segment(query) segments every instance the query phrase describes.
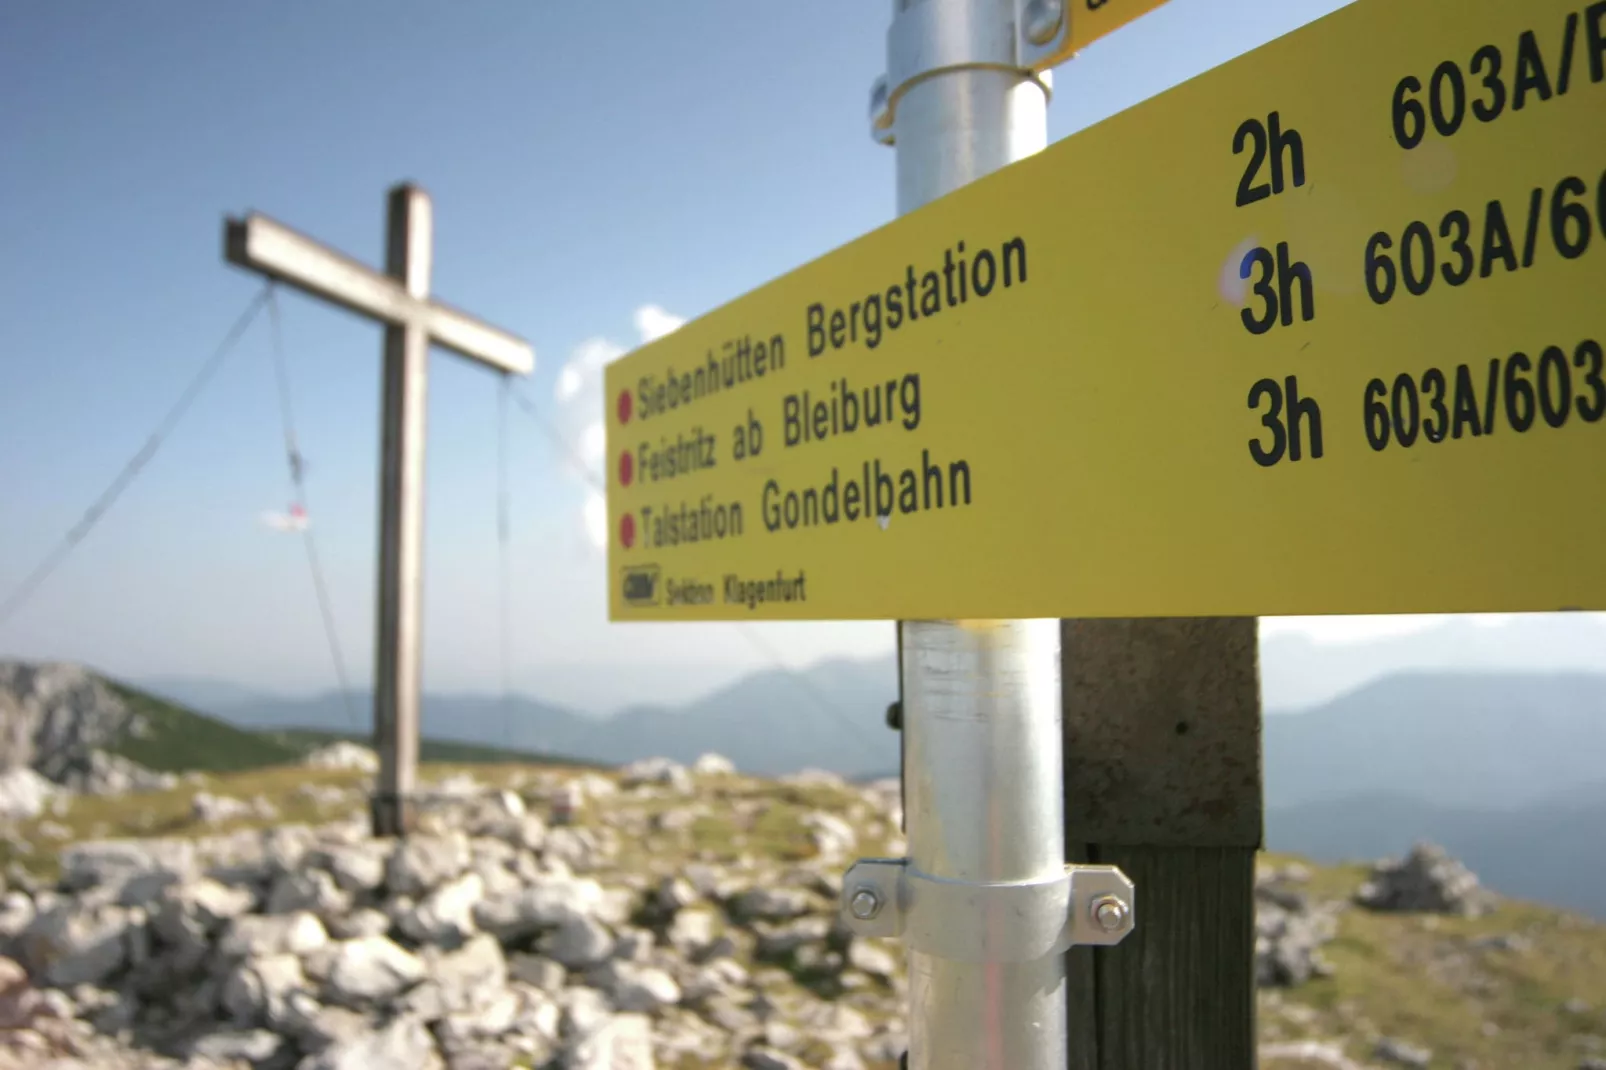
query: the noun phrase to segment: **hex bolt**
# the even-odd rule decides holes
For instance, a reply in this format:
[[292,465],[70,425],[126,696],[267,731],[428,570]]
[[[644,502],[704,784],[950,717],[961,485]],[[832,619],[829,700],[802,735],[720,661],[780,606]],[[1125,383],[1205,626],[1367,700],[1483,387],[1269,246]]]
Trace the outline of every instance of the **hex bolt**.
[[881,899],[874,891],[868,888],[861,888],[855,892],[850,901],[850,911],[855,918],[862,921],[869,921],[878,915],[882,907]]
[[1094,921],[1103,931],[1112,933],[1121,929],[1128,919],[1129,908],[1126,902],[1116,895],[1104,895],[1096,898],[1090,905],[1090,912]]
[[1049,44],[1059,32],[1064,20],[1064,0],[1029,0],[1024,13],[1024,27],[1027,38],[1032,44],[1040,46]]

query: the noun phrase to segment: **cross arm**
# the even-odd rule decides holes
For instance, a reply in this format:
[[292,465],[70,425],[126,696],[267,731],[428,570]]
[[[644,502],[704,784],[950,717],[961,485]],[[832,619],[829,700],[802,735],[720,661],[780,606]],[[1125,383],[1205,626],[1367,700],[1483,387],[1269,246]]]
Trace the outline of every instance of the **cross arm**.
[[524,340],[441,303],[414,299],[397,280],[332,250],[282,224],[258,213],[250,213],[242,219],[226,219],[224,253],[226,261],[289,285],[355,313],[392,325],[417,324],[434,342],[465,357],[486,363],[508,373],[527,374],[534,368],[533,348]]

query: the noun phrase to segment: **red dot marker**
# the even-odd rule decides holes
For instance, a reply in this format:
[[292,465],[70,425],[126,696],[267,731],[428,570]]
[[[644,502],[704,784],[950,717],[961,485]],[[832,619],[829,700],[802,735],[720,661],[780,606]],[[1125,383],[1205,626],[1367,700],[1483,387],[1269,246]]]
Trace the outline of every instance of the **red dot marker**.
[[620,524],[620,539],[624,548],[628,549],[632,547],[635,539],[635,522],[632,514],[626,513],[622,518]]
[[619,480],[622,486],[629,486],[633,478],[633,460],[630,452],[626,451],[620,454],[618,472]]
[[629,423],[632,413],[632,401],[630,393],[626,390],[620,392],[617,403],[617,413],[620,424]]

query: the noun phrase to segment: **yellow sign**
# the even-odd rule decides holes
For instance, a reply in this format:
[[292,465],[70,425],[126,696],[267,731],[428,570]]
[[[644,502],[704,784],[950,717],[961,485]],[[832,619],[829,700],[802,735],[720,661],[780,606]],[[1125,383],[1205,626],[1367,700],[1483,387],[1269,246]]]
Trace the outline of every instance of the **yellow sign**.
[[612,620],[984,618],[1606,610],[1606,0],[1363,0],[873,232],[632,353],[607,369]]

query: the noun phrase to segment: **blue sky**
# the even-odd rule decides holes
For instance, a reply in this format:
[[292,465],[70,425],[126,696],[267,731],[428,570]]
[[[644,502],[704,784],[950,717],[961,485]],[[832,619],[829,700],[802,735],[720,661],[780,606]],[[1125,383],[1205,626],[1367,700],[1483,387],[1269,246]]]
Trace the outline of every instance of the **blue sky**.
[[[0,531],[0,593],[8,590],[57,541],[139,444],[259,286],[220,260],[221,217],[257,208],[373,264],[382,254],[383,191],[401,178],[422,182],[436,203],[435,293],[534,342],[538,369],[522,389],[571,431],[579,414],[558,411],[553,387],[564,364],[588,347],[637,345],[639,309],[694,317],[883,223],[893,216],[893,155],[867,136],[867,89],[882,66],[889,4],[882,0],[565,4],[507,0],[448,5],[417,0],[224,4],[171,0],[158,4],[9,4],[0,9],[0,458],[6,503]],[[298,539],[261,523],[289,500],[265,320],[261,320],[145,473],[62,569],[0,633],[0,654],[76,658],[125,675],[198,675],[294,691],[330,684],[332,673]],[[730,626],[607,626],[600,561],[581,528],[582,487],[533,423],[514,414],[512,577],[516,684],[542,694],[599,665],[636,665],[626,685],[667,693],[760,664],[763,655]],[[312,506],[347,659],[359,680],[371,667],[379,347],[377,328],[286,293],[281,308]],[[425,642],[427,687],[487,689],[497,686],[496,379],[484,370],[437,352],[431,366]],[[1341,6],[1338,0],[1175,0],[1058,69],[1049,135],[1056,140]],[[760,631],[793,662],[890,649],[889,624],[768,626]],[[1331,632],[1377,629],[1377,622],[1337,622]]]

